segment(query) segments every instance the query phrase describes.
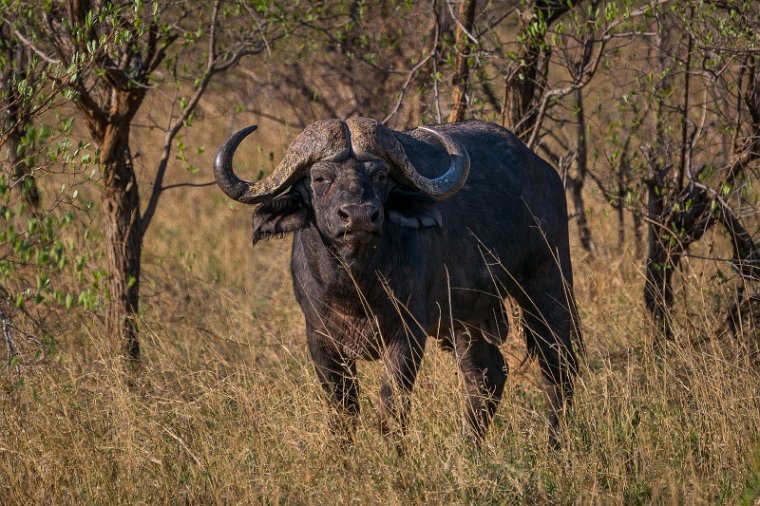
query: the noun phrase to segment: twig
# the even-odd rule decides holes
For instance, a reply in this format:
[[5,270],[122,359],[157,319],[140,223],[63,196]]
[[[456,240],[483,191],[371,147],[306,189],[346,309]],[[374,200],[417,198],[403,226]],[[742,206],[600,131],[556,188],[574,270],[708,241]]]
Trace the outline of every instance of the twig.
[[455,13],[450,2],[446,2],[450,14],[452,18],[455,22],[460,30],[478,47],[481,47],[480,41],[474,36],[470,32],[459,19]]
[[[14,35],[25,45],[28,47],[44,61],[51,65],[59,65],[62,63],[60,59],[55,59],[36,47],[32,41],[27,38],[20,32],[14,28],[13,31]],[[7,18],[4,18],[6,21],[7,23]]]
[[174,433],[167,427],[164,426],[163,429],[165,433],[166,433],[176,441],[180,444],[180,445],[193,460],[200,469],[203,469],[204,467],[200,460],[198,459],[181,438]]
[[203,187],[207,187],[215,185],[216,183],[214,180],[209,182],[201,183],[192,183],[188,182],[184,183],[179,183],[163,186],[164,191],[176,188],[183,187],[192,187],[196,188]]
[[382,121],[383,124],[387,123],[392,117],[396,115],[406,94],[406,92],[412,80],[415,76],[418,70],[426,64],[430,60],[434,53],[433,51],[410,70],[406,80],[403,84],[397,101],[394,107],[391,111]]

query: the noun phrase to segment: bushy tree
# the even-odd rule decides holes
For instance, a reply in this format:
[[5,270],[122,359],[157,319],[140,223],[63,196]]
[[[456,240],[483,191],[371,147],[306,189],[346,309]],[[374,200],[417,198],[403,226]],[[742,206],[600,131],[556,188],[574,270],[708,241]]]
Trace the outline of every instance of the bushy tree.
[[[125,356],[137,361],[140,355],[136,317],[138,313],[142,248],[143,240],[163,189],[162,182],[170,162],[175,140],[180,131],[192,123],[195,109],[207,89],[211,79],[235,66],[243,56],[263,51],[265,44],[267,3],[243,3],[175,1],[127,1],[65,0],[46,2],[5,0],[2,20],[16,42],[48,66],[46,75],[54,87],[67,95],[84,121],[97,153],[108,278],[107,333],[115,342],[120,342]],[[175,88],[173,114],[167,121],[161,157],[155,163],[155,173],[146,207],[141,210],[140,183],[136,174],[130,136],[133,121],[148,95],[166,86]]]

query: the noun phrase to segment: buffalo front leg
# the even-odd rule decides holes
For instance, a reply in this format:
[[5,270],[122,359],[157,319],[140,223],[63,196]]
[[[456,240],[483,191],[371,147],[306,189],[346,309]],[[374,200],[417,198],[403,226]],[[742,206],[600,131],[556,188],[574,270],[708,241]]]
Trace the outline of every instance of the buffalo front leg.
[[480,325],[480,330],[474,330],[464,329],[455,336],[455,350],[458,366],[463,375],[465,392],[464,431],[467,437],[477,444],[483,440],[501,399],[507,375],[507,365],[499,348],[485,339],[485,333],[493,334],[497,330],[492,322],[488,321]]
[[386,344],[383,356],[385,375],[380,391],[380,429],[385,434],[405,434],[410,401],[410,395],[414,385],[424,350],[425,336],[422,334],[417,336],[401,336]]
[[310,354],[313,361],[318,378],[327,396],[328,403],[333,411],[331,422],[331,429],[340,437],[351,437],[354,429],[359,411],[358,388],[356,378],[356,364],[354,360],[345,359],[332,347],[326,344],[317,336],[309,335],[308,341]]

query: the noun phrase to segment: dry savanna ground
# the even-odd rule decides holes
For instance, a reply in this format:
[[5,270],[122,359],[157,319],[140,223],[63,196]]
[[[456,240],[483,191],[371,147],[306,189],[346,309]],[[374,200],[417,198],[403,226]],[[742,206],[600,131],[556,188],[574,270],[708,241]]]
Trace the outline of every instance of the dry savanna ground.
[[[102,337],[101,320],[83,315],[61,326],[57,354],[46,363],[25,369],[21,378],[6,369],[0,378],[0,502],[8,504],[282,503],[295,504],[474,504],[553,503],[643,504],[755,503],[760,495],[760,377],[741,346],[727,336],[717,306],[731,292],[714,279],[714,267],[694,258],[683,265],[675,341],[661,348],[653,346],[653,334],[641,304],[642,268],[631,247],[615,249],[614,219],[592,195],[592,227],[601,249],[591,258],[574,245],[576,288],[588,352],[575,405],[563,431],[563,448],[550,452],[545,443],[544,403],[534,363],[524,363],[525,347],[517,325],[503,350],[512,365],[507,390],[484,448],[476,449],[465,444],[460,434],[461,386],[452,357],[430,342],[413,399],[413,408],[404,456],[377,431],[375,411],[381,369],[378,364],[361,364],[362,412],[354,446],[343,452],[329,432],[327,412],[306,351],[303,320],[292,294],[288,264],[290,239],[250,246],[250,209],[231,204],[214,188],[168,192],[146,243],[141,325],[144,363],[136,378],[125,372]],[[272,130],[251,141],[242,165],[252,168],[268,164],[268,151],[257,152],[256,142],[279,151],[292,133]],[[211,147],[225,136],[222,128],[204,142]]]

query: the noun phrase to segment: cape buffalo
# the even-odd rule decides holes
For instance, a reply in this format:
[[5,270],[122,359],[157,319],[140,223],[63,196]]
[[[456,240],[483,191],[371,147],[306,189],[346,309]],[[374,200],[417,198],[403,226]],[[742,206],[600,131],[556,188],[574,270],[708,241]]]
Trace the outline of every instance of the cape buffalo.
[[383,359],[386,373],[380,392],[380,417],[383,430],[403,430],[408,404],[428,336],[433,336],[455,354],[466,387],[465,431],[473,440],[481,441],[500,401],[508,367],[499,349],[508,332],[503,298],[512,296],[522,308],[528,350],[540,363],[547,401],[550,440],[556,444],[558,416],[571,399],[577,364],[572,342],[579,338],[573,294],[565,195],[557,173],[509,131],[492,123],[470,121],[397,132],[372,119],[323,120],[307,126],[289,147],[279,167],[269,177],[253,183],[236,177],[231,164],[238,144],[257,127],[253,126],[233,134],[219,149],[214,160],[215,181],[232,200],[255,205],[253,242],[293,233],[291,268],[295,294],[305,317],[308,347],[320,380],[338,419],[353,418],[359,411],[355,361]]

